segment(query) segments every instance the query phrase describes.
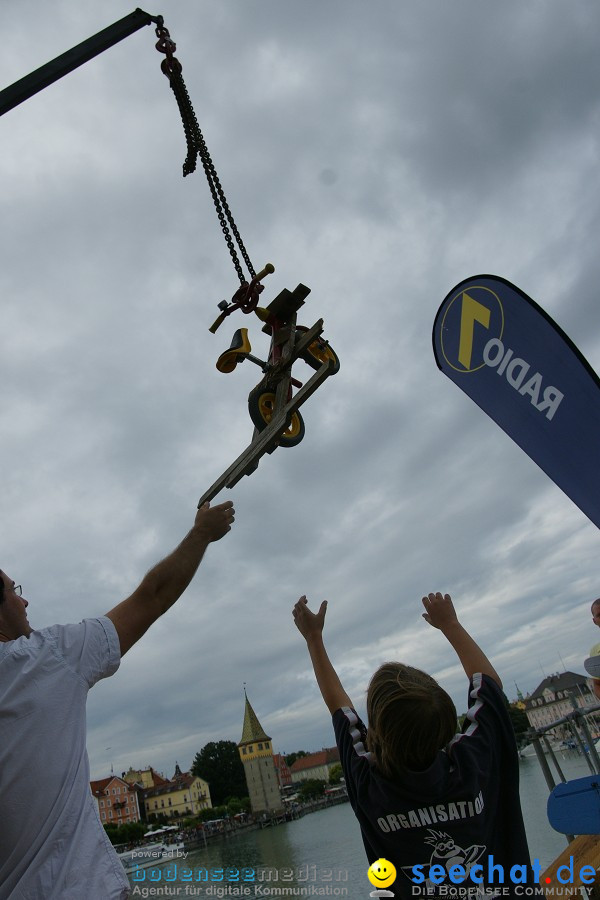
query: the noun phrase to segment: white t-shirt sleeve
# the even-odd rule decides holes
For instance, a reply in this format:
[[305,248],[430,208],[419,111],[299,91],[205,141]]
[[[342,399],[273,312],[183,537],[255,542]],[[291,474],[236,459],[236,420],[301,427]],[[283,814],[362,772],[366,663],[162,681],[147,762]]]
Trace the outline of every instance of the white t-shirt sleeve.
[[67,666],[82,678],[91,688],[97,681],[115,674],[120,663],[120,647],[117,633],[113,623],[106,617],[87,619],[78,624],[55,626],[48,630],[58,652]]

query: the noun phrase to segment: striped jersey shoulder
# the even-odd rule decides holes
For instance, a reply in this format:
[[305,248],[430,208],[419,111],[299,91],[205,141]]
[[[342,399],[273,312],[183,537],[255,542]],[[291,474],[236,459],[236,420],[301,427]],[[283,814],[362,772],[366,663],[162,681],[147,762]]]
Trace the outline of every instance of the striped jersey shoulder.
[[360,757],[363,758],[372,765],[374,762],[372,755],[366,748],[363,740],[363,736],[360,727],[361,723],[356,713],[350,707],[342,707],[341,712],[347,720],[349,725],[349,733],[355,753]]

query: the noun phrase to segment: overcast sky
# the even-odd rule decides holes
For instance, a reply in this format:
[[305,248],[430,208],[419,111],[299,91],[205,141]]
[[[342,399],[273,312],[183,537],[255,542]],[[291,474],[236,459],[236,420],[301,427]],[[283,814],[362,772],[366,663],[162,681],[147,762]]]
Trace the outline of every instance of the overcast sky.
[[[451,593],[460,616],[501,672],[508,697],[534,690],[547,673],[582,670],[590,646],[600,638],[589,617],[590,601],[600,595],[597,529],[504,433],[437,369],[430,344],[434,314],[453,285],[486,271],[510,279],[545,308],[598,371],[600,362],[598,150],[600,129],[600,7],[594,2],[443,0],[256,0],[162,0],[150,13],[164,15],[205,138],[254,267],[274,262],[261,303],[301,282],[312,288],[298,321],[308,327],[321,317],[342,366],[302,408],[307,433],[301,445],[264,457],[254,474],[217,499],[234,499],[238,517],[232,532],[210,548],[190,590],[125,658],[118,673],[92,690],[88,703],[88,742],[92,777],[150,765],[171,777],[176,761],[186,770],[207,741],[241,739],[245,681],[249,699],[277,751],[316,750],[334,743],[329,717],[316,688],[303,640],[294,627],[290,608],[303,592],[315,607],[327,597],[326,641],[345,687],[362,713],[368,677],[381,662],[394,657],[430,671],[449,690],[460,712],[466,708],[466,681],[449,645],[421,619],[421,595],[437,589]],[[3,228],[0,319],[0,381],[2,392],[0,567],[22,585],[35,629],[103,614],[134,589],[146,571],[179,542],[192,524],[198,499],[251,440],[246,397],[261,375],[249,362],[224,376],[214,366],[236,328],[246,326],[257,357],[268,354],[268,341],[255,317],[234,313],[214,336],[207,329],[238,284],[201,169],[183,180],[185,140],[174,98],[160,67],[153,28],[144,29],[0,118]],[[3,0],[0,84],[9,84],[133,10],[124,0]],[[293,374],[306,381],[312,371],[300,361]]]

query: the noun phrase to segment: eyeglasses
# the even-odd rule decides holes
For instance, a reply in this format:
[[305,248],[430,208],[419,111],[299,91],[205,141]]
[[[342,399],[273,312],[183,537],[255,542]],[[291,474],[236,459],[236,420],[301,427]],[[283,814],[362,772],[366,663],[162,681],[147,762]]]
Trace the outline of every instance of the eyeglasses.
[[22,586],[20,585],[14,585],[12,589],[18,596],[22,596]]

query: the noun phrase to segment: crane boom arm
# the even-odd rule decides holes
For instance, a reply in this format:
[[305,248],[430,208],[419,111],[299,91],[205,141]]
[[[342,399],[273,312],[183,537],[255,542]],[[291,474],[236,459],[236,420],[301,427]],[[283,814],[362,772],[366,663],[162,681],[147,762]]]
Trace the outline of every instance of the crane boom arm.
[[0,115],[4,114],[62,77],[142,28],[153,23],[162,24],[162,16],[154,16],[138,8],[131,13],[94,35],[17,81],[0,92]]

